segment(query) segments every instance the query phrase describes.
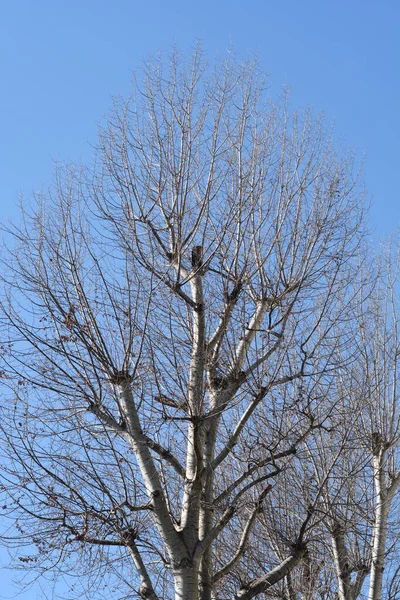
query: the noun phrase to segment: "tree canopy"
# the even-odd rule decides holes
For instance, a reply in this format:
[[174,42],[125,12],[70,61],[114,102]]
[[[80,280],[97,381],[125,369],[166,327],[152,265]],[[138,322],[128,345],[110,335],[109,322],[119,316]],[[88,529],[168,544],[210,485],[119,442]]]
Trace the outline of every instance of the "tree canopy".
[[9,230],[15,244],[3,254],[2,375],[9,389],[2,416],[3,454],[7,456],[1,477],[5,511],[17,526],[8,542],[16,545],[23,568],[76,575],[69,597],[90,588],[90,597],[210,600],[265,598],[335,598],[357,600],[369,584],[371,600],[381,599],[383,582],[391,600],[399,596],[395,570],[383,579],[383,568],[397,552],[397,540],[391,524],[400,474],[398,463],[397,337],[396,260],[392,251],[373,268],[366,267],[364,192],[353,154],[340,147],[325,120],[308,111],[292,112],[285,97],[273,104],[256,61],[239,64],[230,56],[209,69],[198,50],[189,59],[175,52],[166,60],[150,60],[134,82],[129,100],[118,99],[99,135],[95,163],[89,168],[59,167],[53,188],[24,207],[22,225]]

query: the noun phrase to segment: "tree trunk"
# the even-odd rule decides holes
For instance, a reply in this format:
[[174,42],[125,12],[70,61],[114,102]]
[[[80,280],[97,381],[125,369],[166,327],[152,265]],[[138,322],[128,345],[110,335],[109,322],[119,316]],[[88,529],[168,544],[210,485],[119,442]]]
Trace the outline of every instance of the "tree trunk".
[[374,530],[374,536],[372,552],[371,570],[369,591],[368,600],[381,600],[382,592],[382,583],[384,567],[385,551],[387,532],[387,525],[389,509],[389,503],[386,498],[387,494],[382,494],[378,501],[376,509],[376,518]]
[[192,565],[184,567],[175,570],[174,574],[175,584],[175,600],[199,600],[199,590],[198,581],[199,583],[198,565]]
[[368,600],[381,600],[382,592],[382,583],[384,567],[385,552],[387,532],[387,526],[390,502],[390,497],[385,483],[384,468],[384,450],[382,446],[373,456],[373,466],[376,496],[375,519],[373,537],[371,568],[369,591]]
[[338,600],[352,600],[352,593],[348,559],[344,536],[344,531],[340,524],[335,524],[332,533],[332,541],[334,561],[338,580]]
[[[203,493],[203,499],[202,508],[200,514],[200,530],[199,528],[200,539],[204,539],[212,528],[214,511],[213,507],[214,497],[214,472],[211,465],[214,458],[215,442],[216,433],[218,428],[219,419],[217,416],[211,423],[210,428],[207,432],[206,437],[204,462],[207,468],[207,473]],[[200,578],[200,600],[212,600],[213,569],[212,558],[212,548],[208,547],[202,556]]]

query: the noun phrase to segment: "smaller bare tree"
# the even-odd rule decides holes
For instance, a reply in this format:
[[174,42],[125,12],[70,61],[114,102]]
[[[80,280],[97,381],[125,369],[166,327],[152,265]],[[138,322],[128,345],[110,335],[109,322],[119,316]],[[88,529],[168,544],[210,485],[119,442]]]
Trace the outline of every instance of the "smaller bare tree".
[[398,393],[399,321],[398,253],[392,244],[384,250],[364,277],[369,281],[369,293],[365,293],[354,318],[357,323],[358,333],[353,342],[353,359],[344,365],[336,382],[335,395],[341,388],[339,405],[343,413],[338,426],[329,433],[319,432],[326,439],[310,457],[314,466],[314,476],[322,482],[338,448],[343,448],[329,476],[322,497],[324,503],[321,507],[328,517],[323,524],[332,542],[331,558],[336,574],[337,597],[341,600],[354,600],[367,594],[370,600],[377,600],[395,593],[397,577],[396,568],[399,558],[399,546],[398,531],[399,525],[397,492],[400,484],[399,445],[399,402]]
[[[378,265],[378,278],[375,290],[366,307],[365,316],[360,325],[361,335],[360,353],[365,384],[366,405],[361,417],[361,434],[367,442],[372,464],[372,478],[375,490],[372,545],[371,552],[371,572],[368,599],[375,600],[382,598],[382,585],[385,566],[389,554],[398,551],[397,533],[399,522],[396,515],[394,498],[400,484],[400,399],[399,395],[400,321],[399,288],[399,250],[391,245],[383,250]],[[391,540],[388,544],[388,536]]]

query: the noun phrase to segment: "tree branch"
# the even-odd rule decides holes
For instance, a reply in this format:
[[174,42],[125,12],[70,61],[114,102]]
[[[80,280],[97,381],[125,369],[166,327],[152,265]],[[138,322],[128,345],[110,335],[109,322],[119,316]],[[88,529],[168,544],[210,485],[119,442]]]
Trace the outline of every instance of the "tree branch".
[[[204,539],[199,542],[196,548],[195,556],[199,557],[210,547],[212,543],[224,529],[227,524],[235,514],[238,500],[245,492],[256,484],[264,481],[269,478],[269,474],[256,479],[256,481],[252,482],[240,490],[228,507],[224,512],[217,523],[214,526],[207,534]],[[260,506],[266,495],[273,487],[269,484],[260,495],[258,500],[257,505]]]
[[294,551],[292,555],[287,558],[279,565],[273,569],[267,574],[250,582],[240,589],[231,600],[250,600],[259,594],[265,592],[274,585],[281,580],[297,566],[306,553],[306,545],[299,545]]
[[126,539],[126,544],[139,575],[142,583],[139,592],[140,597],[146,600],[158,600],[158,597],[154,590],[151,580],[135,540],[134,532],[127,532]]
[[238,298],[243,285],[241,281],[235,284],[230,294],[226,294],[224,311],[222,315],[219,323],[214,333],[211,337],[207,345],[207,353],[209,355],[218,353],[218,348],[225,333]]
[[232,568],[244,554],[249,536],[256,518],[261,509],[263,500],[270,487],[269,485],[260,495],[258,500],[255,504],[254,508],[251,512],[243,530],[236,552],[230,561],[214,575],[213,580],[214,584],[227,573],[229,573]]
[[170,515],[161,482],[152,457],[149,450],[146,438],[143,433],[133,398],[129,380],[123,373],[114,382],[119,391],[122,407],[127,425],[127,430],[130,436],[131,444],[135,454],[140,470],[142,474],[148,495],[153,505],[156,524],[171,557],[175,561],[179,562],[187,558],[187,551],[180,536],[176,530]]
[[258,302],[252,318],[246,329],[246,331],[239,343],[237,347],[234,359],[231,366],[231,372],[236,373],[240,371],[249,349],[262,323],[266,313],[270,305],[269,301],[263,299]]
[[[98,417],[103,423],[105,425],[114,432],[123,436],[129,441],[131,441],[130,436],[125,426],[119,424],[114,418],[103,411],[99,405],[93,403],[88,406],[88,411]],[[145,440],[149,448],[150,448],[174,468],[174,470],[182,477],[186,476],[184,469],[178,460],[169,450],[165,449],[162,445],[143,434]]]
[[143,435],[149,448],[152,450],[167,462],[171,466],[172,466],[177,473],[183,478],[185,477],[185,470],[179,461],[171,452],[171,451],[165,448],[160,444],[146,435]]

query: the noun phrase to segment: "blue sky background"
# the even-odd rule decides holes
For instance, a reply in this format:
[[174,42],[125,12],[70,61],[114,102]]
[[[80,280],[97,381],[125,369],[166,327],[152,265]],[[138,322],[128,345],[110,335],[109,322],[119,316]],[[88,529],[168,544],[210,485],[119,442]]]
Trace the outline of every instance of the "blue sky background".
[[[28,198],[32,190],[48,186],[51,181],[55,161],[90,161],[98,124],[109,109],[111,95],[129,92],[132,68],[139,67],[143,58],[158,51],[168,51],[175,42],[180,49],[189,51],[196,39],[202,40],[205,53],[211,59],[232,46],[239,58],[256,54],[270,78],[272,94],[278,94],[282,84],[290,85],[292,106],[310,106],[317,112],[324,111],[328,118],[335,121],[337,135],[366,155],[365,174],[369,197],[373,203],[371,223],[377,239],[400,225],[399,183],[400,147],[400,2],[395,0],[149,0],[142,2],[134,0],[0,0],[0,220],[19,219],[16,204],[20,192]],[[19,589],[12,582],[12,573],[3,567],[0,576],[0,598],[13,598]],[[45,597],[37,584],[20,599],[31,600]],[[0,549],[0,562],[7,556]]]

